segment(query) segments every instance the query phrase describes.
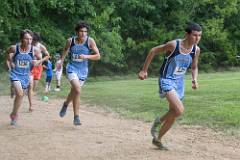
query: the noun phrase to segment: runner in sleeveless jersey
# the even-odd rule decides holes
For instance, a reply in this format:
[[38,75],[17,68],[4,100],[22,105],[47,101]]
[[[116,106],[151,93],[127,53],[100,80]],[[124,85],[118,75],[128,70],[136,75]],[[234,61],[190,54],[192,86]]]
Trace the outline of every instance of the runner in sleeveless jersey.
[[[202,32],[201,26],[196,23],[190,23],[185,30],[185,37],[182,39],[178,39],[170,41],[165,44],[157,46],[151,49],[147,57],[143,67],[139,74],[139,79],[143,80],[147,78],[147,71],[150,64],[154,56],[160,53],[165,52],[166,56],[163,64],[160,69],[159,86],[159,93],[161,98],[166,97],[168,101],[169,105],[169,109],[167,113],[160,117],[157,117],[154,122],[151,129],[151,133],[153,137],[152,143],[161,149],[168,149],[162,144],[161,140],[165,133],[171,128],[177,117],[178,117],[182,114],[184,110],[184,106],[182,102],[184,95],[184,76],[188,68],[192,63],[192,88],[197,90],[198,86],[197,78],[198,76],[198,58],[200,54],[200,49],[197,45],[201,38]],[[160,126],[160,130],[157,136],[157,127]]]
[[43,61],[48,59],[48,56],[43,59],[38,60],[34,60],[34,56],[39,57],[40,57],[40,51],[31,44],[32,42],[32,37],[33,33],[30,30],[26,29],[20,32],[20,38],[21,42],[15,45],[10,46],[7,50],[8,57],[7,61],[9,61],[11,67],[10,76],[10,82],[11,80],[16,95],[14,100],[13,109],[10,115],[11,121],[11,125],[16,125],[18,115],[18,111],[21,105],[23,100],[24,90],[27,90],[29,86],[30,80],[30,71],[32,66],[43,62]]
[[[89,29],[89,25],[87,23],[83,22],[78,22],[75,27],[76,35],[68,39],[65,46],[62,56],[61,61],[63,62],[67,54],[69,55],[69,62],[66,67],[67,77],[70,82],[71,86],[71,90],[62,106],[60,113],[59,112],[60,117],[61,117],[65,116],[69,103],[72,102],[73,104],[74,117],[73,124],[76,125],[81,125],[79,116],[80,98],[81,88],[86,80],[88,75],[88,60],[99,60],[100,58],[100,54],[95,42],[94,39],[88,36],[87,33]],[[91,51],[95,52],[93,53],[95,54],[91,54]]]

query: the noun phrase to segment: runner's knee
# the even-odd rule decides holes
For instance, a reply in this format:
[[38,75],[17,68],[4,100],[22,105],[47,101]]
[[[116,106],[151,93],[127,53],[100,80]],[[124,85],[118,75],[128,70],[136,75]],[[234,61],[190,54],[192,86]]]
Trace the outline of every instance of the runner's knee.
[[80,89],[80,87],[76,87],[71,89],[74,91],[74,94],[80,94],[81,87]]
[[173,112],[175,117],[177,117],[181,116],[184,111],[184,107],[181,105],[177,105],[179,106],[174,106],[176,107],[172,108],[172,112]]
[[21,98],[23,98],[24,94],[23,92],[16,92],[16,97]]

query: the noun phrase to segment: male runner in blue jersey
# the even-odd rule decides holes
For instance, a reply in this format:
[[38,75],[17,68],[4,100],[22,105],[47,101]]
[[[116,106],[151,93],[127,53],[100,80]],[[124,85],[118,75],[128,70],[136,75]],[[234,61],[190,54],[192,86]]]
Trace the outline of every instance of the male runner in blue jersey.
[[[41,63],[49,58],[49,56],[44,57],[43,60],[40,56],[41,53],[40,53],[39,49],[38,49],[32,45],[32,38],[33,34],[31,30],[25,29],[20,32],[20,43],[13,45],[7,49],[7,56],[8,56],[7,60],[10,66],[10,79],[14,89],[14,91],[16,95],[14,101],[12,113],[10,115],[11,121],[11,125],[16,125],[18,115],[18,111],[21,105],[23,100],[24,90],[27,90],[30,84],[30,71],[33,65],[37,65]],[[38,60],[34,60],[34,56],[35,56],[40,59]]]
[[[59,114],[61,118],[62,117],[65,116],[69,103],[72,102],[73,104],[74,117],[73,124],[76,125],[81,125],[79,116],[80,98],[80,92],[81,88],[86,80],[88,75],[88,60],[99,60],[100,58],[100,54],[95,42],[94,39],[88,36],[87,33],[89,29],[89,25],[84,22],[80,22],[76,24],[75,28],[76,36],[74,36],[68,39],[65,46],[62,56],[61,61],[63,62],[66,56],[68,55],[69,57],[69,62],[66,67],[67,77],[70,82],[71,86],[71,90],[67,98],[63,104],[63,105]],[[94,53],[95,54],[91,54],[91,49]]]
[[[153,137],[153,144],[162,149],[167,149],[162,144],[161,140],[165,133],[171,128],[177,117],[178,117],[182,114],[184,110],[184,106],[182,100],[184,97],[184,76],[189,66],[192,64],[192,88],[197,90],[198,86],[197,78],[198,76],[198,58],[200,54],[200,49],[197,45],[201,38],[202,33],[202,29],[200,25],[196,23],[190,23],[185,30],[185,37],[182,39],[178,39],[170,41],[165,44],[157,46],[151,49],[145,61],[144,65],[142,69],[139,73],[139,79],[143,80],[147,78],[147,71],[150,64],[154,56],[160,53],[166,53],[166,57],[160,70],[159,87],[159,93],[161,98],[166,97],[169,103],[169,109],[167,113],[161,117],[157,117],[154,122],[151,129],[151,133]],[[158,136],[157,135],[157,126],[161,125]]]

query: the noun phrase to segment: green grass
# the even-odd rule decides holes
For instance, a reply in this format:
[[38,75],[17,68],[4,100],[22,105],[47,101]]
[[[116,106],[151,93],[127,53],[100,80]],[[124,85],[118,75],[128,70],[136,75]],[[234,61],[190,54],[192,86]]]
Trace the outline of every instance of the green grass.
[[[240,130],[240,72],[221,72],[223,73],[199,74],[199,90],[191,90],[191,80],[190,75],[187,74],[185,84],[186,88],[184,101],[185,111],[183,115],[179,118],[178,123],[183,124],[208,126],[214,128]],[[82,102],[86,104],[96,104],[111,112],[116,112],[125,117],[128,118],[140,119],[146,121],[152,121],[155,116],[164,114],[168,108],[166,99],[160,99],[158,95],[158,82],[157,78],[152,78],[142,81],[135,79],[121,77],[121,80],[112,80],[106,77],[102,78],[97,79],[91,78],[86,82],[82,90]],[[0,78],[1,81],[0,86],[0,94],[8,94],[9,90],[7,77],[7,73],[1,73]],[[65,98],[70,89],[69,84],[65,78],[63,78],[63,91],[56,94],[55,92],[51,93],[50,97],[56,97]],[[39,89],[39,95],[43,95],[43,88],[44,80],[42,80]],[[52,86],[54,88],[54,81]]]
[[[180,117],[178,122],[182,124],[201,125],[226,129],[234,128],[235,129],[240,129],[240,72],[225,72],[223,73],[201,74],[199,76],[199,90],[191,90],[191,80],[190,75],[187,75],[185,85],[186,83],[186,89],[184,101],[185,109],[184,115]],[[151,78],[144,81],[136,80],[138,79],[116,81],[90,82],[86,83],[83,89],[82,99],[87,103],[98,104],[108,110],[117,112],[126,117],[145,120],[146,121],[151,121],[155,116],[163,114],[168,109],[166,99],[160,99],[158,95],[158,89],[157,78]]]
[[0,72],[0,96],[3,95],[9,94],[10,84],[8,72]]

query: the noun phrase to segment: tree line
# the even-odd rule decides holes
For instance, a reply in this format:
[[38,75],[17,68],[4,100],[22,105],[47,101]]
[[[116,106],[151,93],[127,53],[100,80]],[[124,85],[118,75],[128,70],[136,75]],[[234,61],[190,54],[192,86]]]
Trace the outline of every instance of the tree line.
[[[236,57],[239,53],[240,43],[240,0],[229,0],[225,1],[219,0],[203,0],[199,1],[191,0],[41,0],[1,0],[0,7],[0,64],[2,69],[5,64],[5,59],[6,55],[5,51],[7,47],[19,41],[19,34],[20,30],[27,28],[40,33],[43,41],[52,55],[58,51],[62,51],[67,38],[74,35],[74,25],[78,20],[83,20],[89,23],[91,27],[89,34],[95,39],[101,54],[101,61],[90,63],[91,74],[96,75],[108,75],[115,72],[124,73],[136,73],[142,65],[150,48],[175,38],[182,38],[184,35],[184,28],[188,22],[193,21],[199,23],[203,29],[202,39],[199,44],[201,51],[199,69],[205,71],[238,66],[240,65],[240,61]],[[150,72],[157,73],[164,56],[158,56],[154,60],[150,67]]]

